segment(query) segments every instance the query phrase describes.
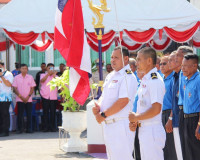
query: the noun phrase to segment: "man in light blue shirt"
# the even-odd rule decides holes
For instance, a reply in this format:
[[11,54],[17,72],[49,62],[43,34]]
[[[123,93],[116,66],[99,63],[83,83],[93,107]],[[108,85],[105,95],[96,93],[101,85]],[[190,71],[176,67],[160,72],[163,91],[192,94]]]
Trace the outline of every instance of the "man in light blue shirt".
[[198,61],[198,56],[195,54],[189,54],[185,55],[182,63],[182,67],[183,75],[187,77],[186,80],[185,86],[183,103],[184,121],[184,133],[185,153],[185,159],[188,160],[195,160],[199,159],[200,155],[200,131],[199,133],[200,125],[199,113],[200,111],[200,77],[198,71],[197,73]]
[[[185,83],[185,79],[186,77],[184,76],[182,71],[180,71],[179,78],[179,90],[178,105],[180,110],[179,111],[179,131],[181,143],[183,156],[183,160],[187,160],[185,156],[186,151],[185,150],[184,133],[184,123],[183,106],[184,108],[183,104],[184,96]],[[177,65],[181,66],[182,64],[182,62],[185,54],[186,55],[188,53],[193,53],[193,49],[191,47],[187,46],[180,46],[177,51],[176,57],[176,61]]]
[[[174,73],[172,69],[169,68],[169,57],[167,56],[161,58],[160,65],[161,72],[163,73],[164,77],[163,77],[165,85],[166,92],[165,93],[163,102],[162,113],[162,121],[164,128],[169,118],[172,108],[172,95],[173,77]],[[173,133],[167,133],[166,136],[166,141],[164,149],[164,159],[167,160],[177,160],[176,150],[175,149]]]
[[169,68],[173,70],[174,72],[173,77],[172,94],[172,110],[169,118],[165,126],[165,128],[167,133],[171,133],[173,132],[174,137],[174,141],[175,145],[176,153],[178,160],[182,160],[183,159],[181,146],[179,130],[179,112],[180,110],[178,106],[178,102],[179,88],[179,77],[181,69],[181,66],[176,63],[176,57],[177,51],[175,51],[171,53],[169,57]]

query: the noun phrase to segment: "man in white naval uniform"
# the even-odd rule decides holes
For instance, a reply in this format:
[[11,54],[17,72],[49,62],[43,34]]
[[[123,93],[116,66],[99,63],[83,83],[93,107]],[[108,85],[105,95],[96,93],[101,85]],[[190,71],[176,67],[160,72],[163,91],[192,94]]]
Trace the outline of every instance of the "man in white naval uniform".
[[[129,64],[129,51],[124,47],[122,47],[123,57],[122,59],[121,47],[117,46],[114,50],[111,57],[111,65],[114,70],[107,76],[105,82],[103,86],[103,91],[98,104],[95,104],[95,107],[93,107],[93,112],[95,116],[98,123],[102,123],[105,143],[108,157],[109,160],[133,160],[132,154],[133,150],[134,142],[134,133],[129,130],[129,125],[128,116],[130,109],[132,111],[134,98],[136,93],[138,84],[135,75],[131,72]],[[123,65],[123,60],[124,62],[124,68]]]
[[[163,148],[165,147],[166,134],[162,124],[161,113],[162,115],[162,108],[163,100],[165,92],[165,86],[163,81],[156,68],[155,69],[156,61],[156,53],[154,49],[146,47],[138,51],[137,60],[137,66],[138,72],[144,72],[145,74],[141,81],[141,83],[138,92],[137,113],[131,112],[129,115],[129,119],[130,123],[134,123],[138,122],[139,130],[139,137],[141,157],[142,160],[164,160]],[[129,129],[131,129],[131,124]]]

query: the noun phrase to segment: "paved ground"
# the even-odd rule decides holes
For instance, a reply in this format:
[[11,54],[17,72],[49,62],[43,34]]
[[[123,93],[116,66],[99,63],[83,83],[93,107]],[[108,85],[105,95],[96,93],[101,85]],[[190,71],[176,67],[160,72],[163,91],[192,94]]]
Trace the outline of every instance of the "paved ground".
[[59,147],[58,132],[49,132],[45,133],[41,132],[36,132],[32,134],[29,134],[25,133],[21,134],[11,133],[9,137],[0,137],[0,160],[79,160],[77,159],[84,160],[99,160],[101,159],[94,158],[86,154],[82,153],[81,154],[77,153],[72,153],[68,154],[59,149]]

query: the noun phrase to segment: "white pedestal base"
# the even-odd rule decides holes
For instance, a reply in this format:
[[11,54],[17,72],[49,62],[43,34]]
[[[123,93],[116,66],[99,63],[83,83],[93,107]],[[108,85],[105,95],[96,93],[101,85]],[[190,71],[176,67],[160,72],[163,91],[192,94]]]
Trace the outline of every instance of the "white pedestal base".
[[85,111],[80,111],[82,112],[62,112],[63,118],[63,128],[69,133],[70,137],[71,138],[67,139],[67,143],[64,144],[62,148],[64,152],[86,152],[87,150],[87,144],[86,140],[80,138],[81,132],[85,130],[87,126],[86,119],[87,119],[87,115]]

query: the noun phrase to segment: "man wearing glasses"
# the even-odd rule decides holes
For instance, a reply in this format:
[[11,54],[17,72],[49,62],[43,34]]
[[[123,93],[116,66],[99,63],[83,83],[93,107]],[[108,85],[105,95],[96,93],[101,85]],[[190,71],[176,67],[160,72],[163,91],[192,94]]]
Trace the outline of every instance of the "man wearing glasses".
[[[165,84],[166,91],[164,96],[162,112],[162,121],[164,128],[169,118],[173,118],[171,117],[169,117],[171,112],[172,106],[172,94],[173,78],[173,74],[174,74],[173,70],[169,68],[169,56],[164,56],[166,57],[162,57],[160,64],[160,68],[163,75],[164,75],[163,79]],[[166,134],[166,141],[164,149],[164,159],[167,160],[177,160],[176,152],[175,149],[173,133],[172,132]],[[172,126],[171,129],[172,131]]]

